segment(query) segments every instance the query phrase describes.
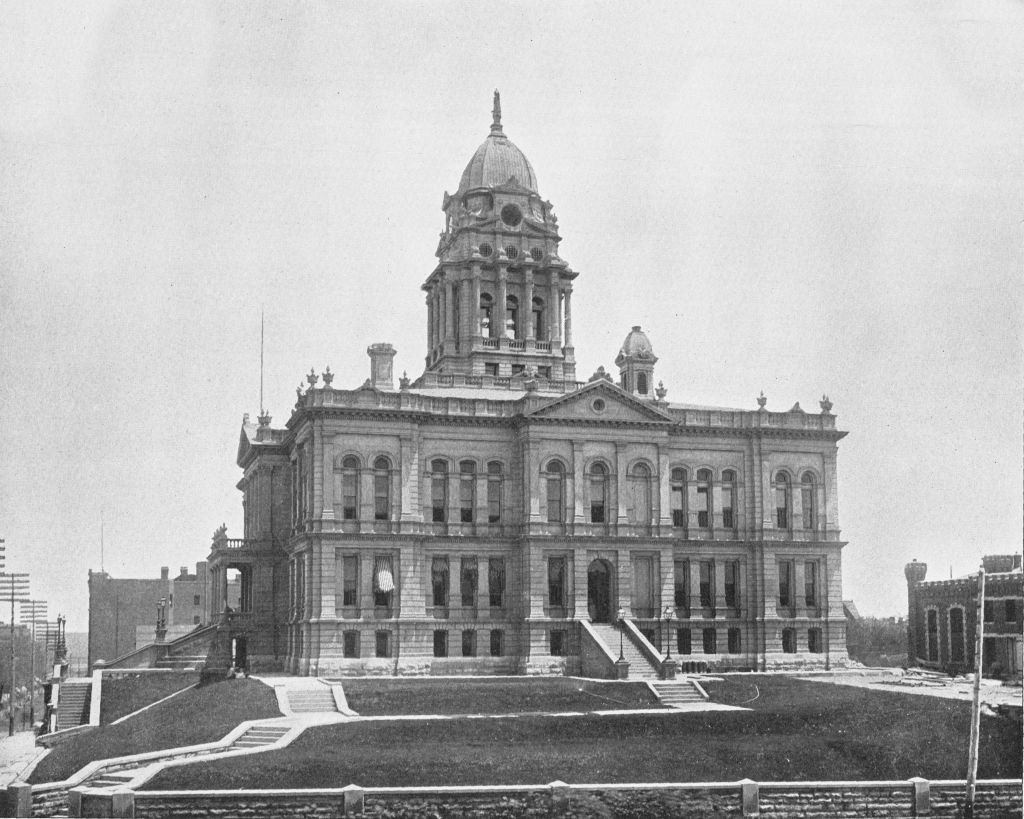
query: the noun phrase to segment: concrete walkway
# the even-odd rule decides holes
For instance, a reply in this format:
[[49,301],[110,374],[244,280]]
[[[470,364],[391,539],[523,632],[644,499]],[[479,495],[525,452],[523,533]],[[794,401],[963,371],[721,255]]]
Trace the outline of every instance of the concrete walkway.
[[28,775],[26,771],[30,770],[42,756],[46,754],[48,749],[35,745],[35,734],[31,731],[16,732],[13,736],[4,736],[0,741],[0,789],[4,789],[11,783]]

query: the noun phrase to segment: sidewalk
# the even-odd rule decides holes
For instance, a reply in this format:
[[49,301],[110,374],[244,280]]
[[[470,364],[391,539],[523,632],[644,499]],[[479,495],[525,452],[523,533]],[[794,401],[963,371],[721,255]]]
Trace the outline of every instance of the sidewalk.
[[21,731],[13,735],[0,738],[0,789],[4,789],[11,783],[20,779],[22,772],[35,763],[42,755],[46,753],[47,749],[35,745],[35,734],[31,731]]

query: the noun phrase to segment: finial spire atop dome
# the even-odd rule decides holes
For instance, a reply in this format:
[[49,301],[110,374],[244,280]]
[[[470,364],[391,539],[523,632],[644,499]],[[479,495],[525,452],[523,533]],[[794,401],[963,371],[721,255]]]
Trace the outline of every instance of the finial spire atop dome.
[[500,93],[496,88],[494,94],[494,106],[492,110],[492,115],[493,119],[491,127],[491,134],[495,136],[504,136],[501,123],[501,116]]

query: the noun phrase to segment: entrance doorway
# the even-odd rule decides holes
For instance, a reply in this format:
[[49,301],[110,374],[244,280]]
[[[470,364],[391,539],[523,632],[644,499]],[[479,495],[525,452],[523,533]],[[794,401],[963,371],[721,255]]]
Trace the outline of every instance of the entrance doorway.
[[242,636],[234,637],[232,649],[232,666],[239,669],[246,669],[248,666],[246,637]]
[[591,621],[599,623],[608,623],[612,621],[611,583],[612,577],[612,567],[606,560],[596,559],[590,565],[588,569],[588,610]]

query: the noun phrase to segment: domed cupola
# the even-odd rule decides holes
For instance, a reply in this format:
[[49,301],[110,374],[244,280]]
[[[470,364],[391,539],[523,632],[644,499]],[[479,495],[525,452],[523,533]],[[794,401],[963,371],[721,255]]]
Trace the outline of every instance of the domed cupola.
[[630,330],[614,362],[620,369],[620,386],[625,390],[642,397],[649,397],[652,393],[654,366],[658,359],[655,355],[650,341],[638,324]]
[[493,119],[490,134],[477,150],[463,172],[457,193],[461,196],[472,190],[518,185],[530,192],[537,193],[537,183],[534,171],[526,155],[508,139],[502,130],[500,100],[499,93],[495,91],[494,107],[492,113]]

